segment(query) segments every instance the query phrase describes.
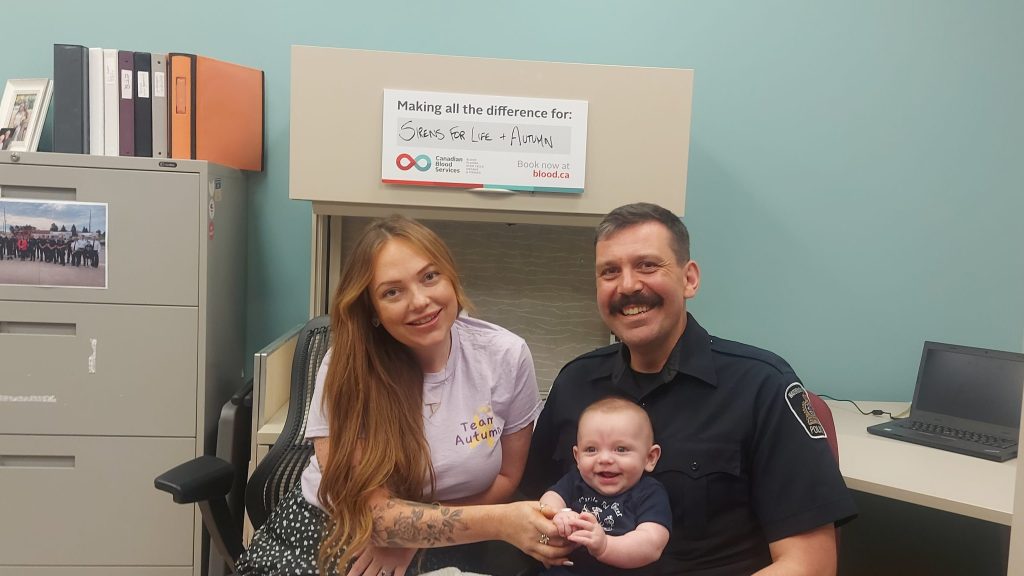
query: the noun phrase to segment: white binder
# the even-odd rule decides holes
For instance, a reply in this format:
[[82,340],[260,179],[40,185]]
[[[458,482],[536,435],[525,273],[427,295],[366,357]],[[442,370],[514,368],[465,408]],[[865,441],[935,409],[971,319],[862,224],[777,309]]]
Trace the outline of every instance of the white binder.
[[88,80],[89,100],[89,128],[90,132],[89,145],[90,155],[104,155],[105,144],[104,139],[105,130],[104,117],[104,103],[103,48],[89,48],[89,76]]
[[103,117],[104,135],[103,154],[107,156],[119,156],[119,93],[117,49],[103,49],[103,84],[104,88],[103,95]]

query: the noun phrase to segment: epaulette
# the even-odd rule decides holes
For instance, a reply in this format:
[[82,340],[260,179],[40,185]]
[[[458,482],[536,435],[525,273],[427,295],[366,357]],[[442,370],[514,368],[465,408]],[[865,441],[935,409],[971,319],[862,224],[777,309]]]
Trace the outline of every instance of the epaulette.
[[711,336],[711,347],[712,351],[730,356],[746,358],[760,362],[767,365],[781,373],[792,373],[793,369],[785,360],[773,352],[743,343]]
[[578,356],[564,365],[561,371],[565,370],[576,363],[587,359],[611,356],[617,354],[621,347],[621,343],[616,343],[604,346]]

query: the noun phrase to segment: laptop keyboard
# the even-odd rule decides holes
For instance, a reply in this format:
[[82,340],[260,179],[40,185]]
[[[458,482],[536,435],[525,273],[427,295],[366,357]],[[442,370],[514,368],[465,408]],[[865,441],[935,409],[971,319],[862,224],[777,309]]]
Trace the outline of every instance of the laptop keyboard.
[[912,430],[959,439],[997,448],[1006,448],[1014,446],[1017,442],[985,434],[929,423],[918,421],[909,421],[906,426]]

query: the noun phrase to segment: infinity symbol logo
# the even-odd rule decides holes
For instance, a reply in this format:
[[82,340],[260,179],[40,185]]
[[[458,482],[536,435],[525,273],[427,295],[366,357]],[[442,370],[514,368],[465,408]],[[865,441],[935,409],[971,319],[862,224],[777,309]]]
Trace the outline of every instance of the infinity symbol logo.
[[419,171],[424,172],[428,171],[431,168],[432,164],[431,158],[427,155],[423,154],[416,156],[415,159],[410,155],[406,153],[396,156],[396,165],[400,170],[407,171],[414,167]]

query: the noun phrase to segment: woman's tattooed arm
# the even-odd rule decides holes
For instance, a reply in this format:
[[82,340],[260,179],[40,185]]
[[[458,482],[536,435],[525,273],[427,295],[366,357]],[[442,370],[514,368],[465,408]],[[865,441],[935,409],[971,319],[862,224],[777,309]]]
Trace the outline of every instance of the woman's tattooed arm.
[[440,545],[454,544],[458,542],[455,536],[456,531],[465,531],[469,528],[463,517],[463,509],[436,504],[426,504],[389,497],[381,504],[373,504],[373,544],[391,547],[434,547]]

